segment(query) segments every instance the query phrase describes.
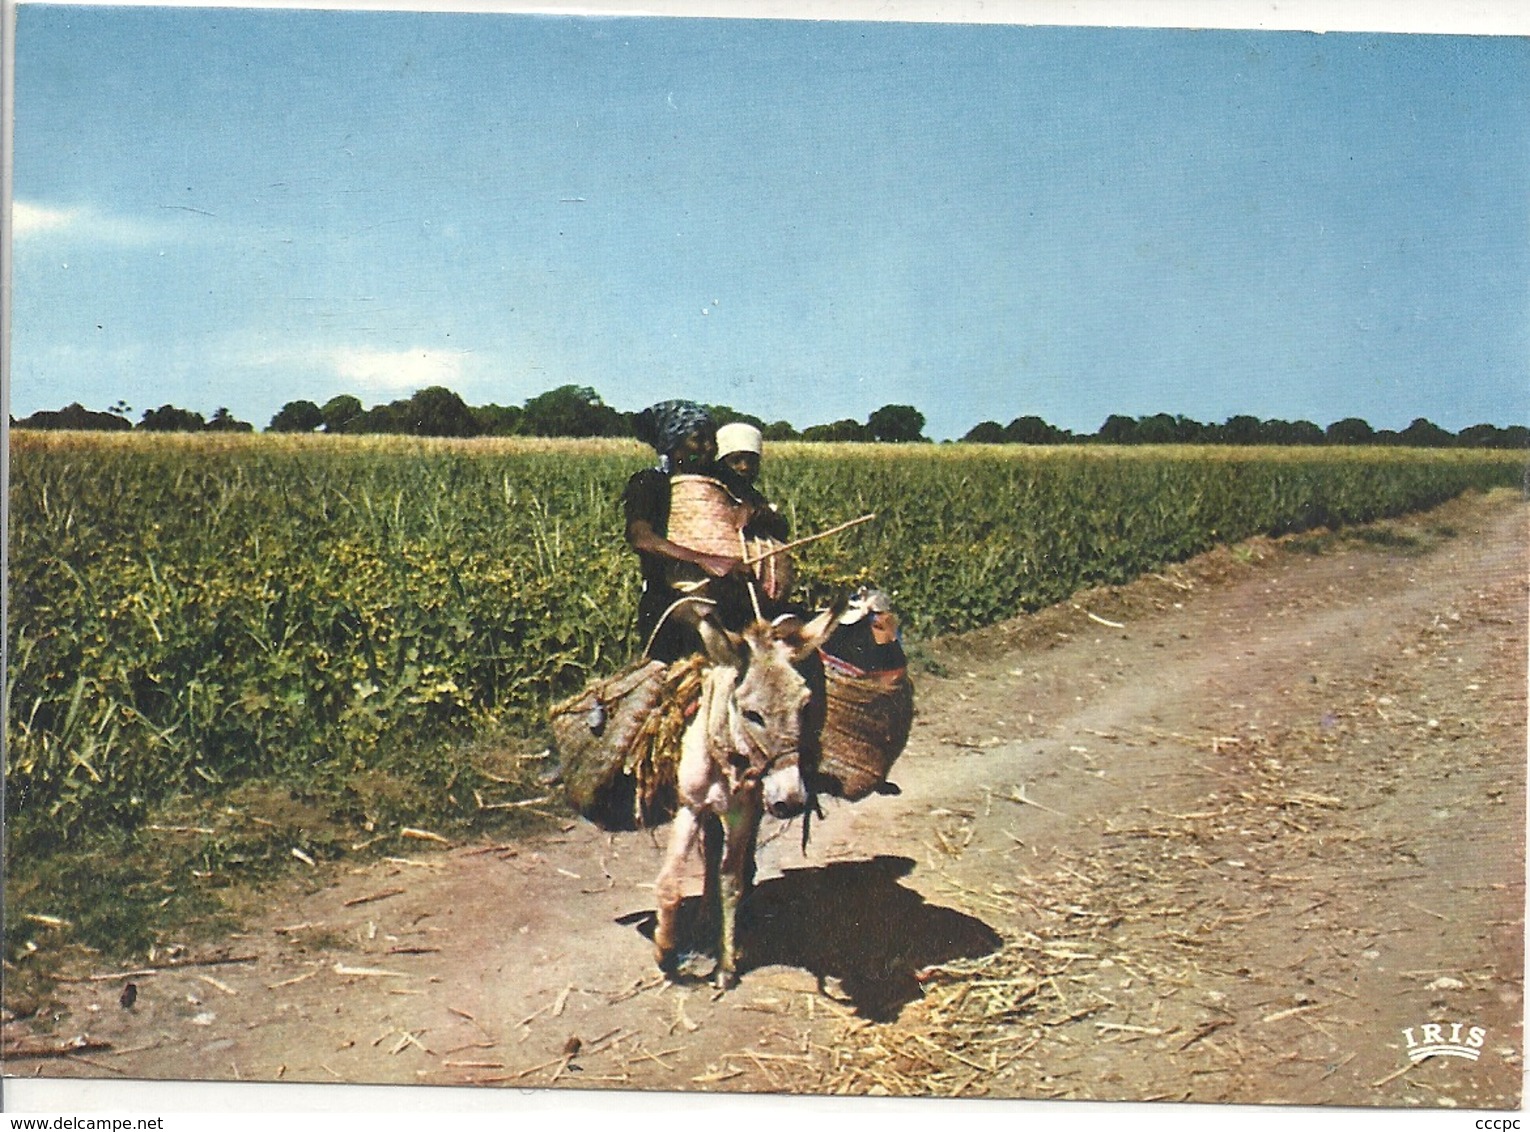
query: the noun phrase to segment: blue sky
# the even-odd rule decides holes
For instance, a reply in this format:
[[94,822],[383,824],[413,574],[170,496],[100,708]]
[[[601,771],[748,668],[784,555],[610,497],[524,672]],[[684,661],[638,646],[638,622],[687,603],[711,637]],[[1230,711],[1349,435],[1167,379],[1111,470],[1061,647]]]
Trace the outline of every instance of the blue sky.
[[262,428],[283,402],[352,393],[369,405],[443,383],[474,404],[513,404],[560,384],[590,385],[623,410],[675,395],[722,403],[801,427],[907,402],[924,412],[932,438],[957,438],[978,421],[1032,414],[1089,433],[1110,414],[1177,413],[1208,422],[1243,413],[1327,423],[1352,415],[1395,429],[1422,415],[1447,428],[1530,422],[1530,42],[1511,37],[378,12],[26,5],[16,10],[10,411],[17,416],[70,403],[229,409]]

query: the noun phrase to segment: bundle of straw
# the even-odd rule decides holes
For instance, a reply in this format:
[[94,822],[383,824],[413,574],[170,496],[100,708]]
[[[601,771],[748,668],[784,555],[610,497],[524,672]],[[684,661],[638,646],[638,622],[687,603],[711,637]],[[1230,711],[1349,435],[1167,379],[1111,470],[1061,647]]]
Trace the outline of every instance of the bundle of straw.
[[699,700],[705,659],[702,655],[694,655],[669,664],[660,678],[657,702],[637,730],[623,764],[623,773],[635,780],[634,819],[639,826],[652,826],[672,820],[677,806],[677,771],[681,750],[681,739]]

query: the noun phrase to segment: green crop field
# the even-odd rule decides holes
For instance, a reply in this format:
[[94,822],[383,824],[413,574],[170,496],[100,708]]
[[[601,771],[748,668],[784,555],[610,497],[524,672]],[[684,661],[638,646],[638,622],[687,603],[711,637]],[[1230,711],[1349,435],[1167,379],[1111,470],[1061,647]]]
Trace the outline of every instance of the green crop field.
[[[442,753],[489,727],[535,732],[549,703],[632,656],[638,570],[621,537],[619,496],[626,477],[649,460],[636,443],[13,433],[11,440],[6,797],[12,850],[44,855],[103,827],[131,828],[174,797],[220,797],[241,782],[293,782],[333,806],[357,795],[359,779],[386,770],[400,790],[471,812],[475,793],[500,782]],[[779,445],[770,448],[762,485],[803,535],[873,511],[878,520],[802,550],[798,588],[810,601],[868,579],[894,593],[911,639],[979,626],[1055,602],[1084,586],[1123,581],[1226,541],[1398,515],[1471,490],[1521,483],[1523,454],[1466,450]]]

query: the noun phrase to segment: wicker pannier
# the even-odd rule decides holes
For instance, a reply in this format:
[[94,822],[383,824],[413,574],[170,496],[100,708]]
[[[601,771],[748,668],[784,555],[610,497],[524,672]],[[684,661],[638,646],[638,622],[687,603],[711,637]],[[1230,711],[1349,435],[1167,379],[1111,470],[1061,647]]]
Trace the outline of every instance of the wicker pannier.
[[558,779],[568,804],[585,819],[608,831],[628,831],[656,826],[672,820],[678,806],[676,782],[680,737],[699,696],[702,658],[695,655],[668,665],[658,661],[640,661],[607,679],[592,682],[582,693],[554,707],[549,714],[555,752],[560,760]]
[[825,663],[826,705],[817,776],[819,791],[855,802],[876,791],[907,744],[914,715],[913,685],[906,672],[859,675],[844,670],[830,659]]
[[[678,474],[670,476],[670,510],[666,537],[671,541],[692,550],[714,555],[755,559],[782,545],[776,540],[744,536],[743,529],[746,509],[728,490],[723,483],[713,478],[699,475]],[[769,598],[778,599],[789,593],[793,578],[789,553],[782,552],[763,559],[752,566],[752,572]]]

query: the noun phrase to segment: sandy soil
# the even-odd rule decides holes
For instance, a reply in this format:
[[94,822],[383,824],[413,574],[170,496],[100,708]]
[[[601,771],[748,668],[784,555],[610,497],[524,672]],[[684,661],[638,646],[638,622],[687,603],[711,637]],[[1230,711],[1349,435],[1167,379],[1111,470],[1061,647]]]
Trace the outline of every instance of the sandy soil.
[[[269,913],[188,966],[135,973],[79,972],[44,1017],[7,1027],[7,1039],[110,1043],[67,1058],[9,1060],[7,1076],[388,1083],[601,1089],[880,1093],[1516,1109],[1521,1104],[1526,726],[1527,506],[1511,494],[1469,499],[1313,553],[1261,540],[925,651],[945,674],[918,674],[919,720],[894,777],[903,794],[830,805],[803,852],[800,823],[767,824],[741,986],[727,994],[659,979],[647,937],[664,832],[612,835],[570,819],[515,845],[401,843],[397,858],[293,881],[272,893]],[[1478,1058],[1407,1056],[1434,1023],[1448,1042],[1455,1022],[1461,1042],[1480,1029]]]

